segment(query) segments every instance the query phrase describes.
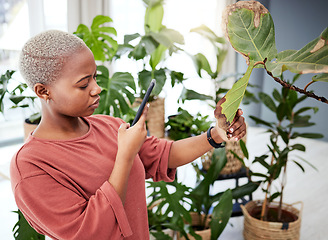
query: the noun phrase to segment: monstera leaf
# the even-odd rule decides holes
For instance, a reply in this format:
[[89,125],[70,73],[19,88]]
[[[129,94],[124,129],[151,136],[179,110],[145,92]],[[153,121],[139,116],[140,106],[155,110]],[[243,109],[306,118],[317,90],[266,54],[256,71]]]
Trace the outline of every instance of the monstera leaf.
[[117,72],[111,77],[109,76],[109,72],[106,66],[97,66],[98,75],[97,80],[98,85],[102,88],[100,95],[100,99],[99,106],[94,113],[99,114],[106,114],[111,115],[117,117],[121,117],[129,112],[132,109],[128,106],[131,106],[135,99],[134,95],[136,91],[136,88],[134,80],[131,74],[126,72]]
[[106,23],[112,22],[112,19],[107,16],[99,15],[94,18],[90,30],[85,24],[80,24],[74,34],[81,38],[91,50],[95,58],[95,60],[99,60],[103,62],[107,60],[111,60],[115,54],[117,50],[118,46],[117,41],[112,38],[111,35],[117,36],[116,28],[106,26],[102,26]]

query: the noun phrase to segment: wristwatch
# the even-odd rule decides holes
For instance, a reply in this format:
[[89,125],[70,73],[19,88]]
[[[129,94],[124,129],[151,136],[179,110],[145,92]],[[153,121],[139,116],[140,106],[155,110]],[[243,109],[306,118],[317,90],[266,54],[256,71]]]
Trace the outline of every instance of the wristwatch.
[[211,135],[211,129],[215,127],[211,126],[207,131],[207,139],[210,145],[215,148],[221,148],[225,147],[225,144],[223,143],[216,143],[213,139]]

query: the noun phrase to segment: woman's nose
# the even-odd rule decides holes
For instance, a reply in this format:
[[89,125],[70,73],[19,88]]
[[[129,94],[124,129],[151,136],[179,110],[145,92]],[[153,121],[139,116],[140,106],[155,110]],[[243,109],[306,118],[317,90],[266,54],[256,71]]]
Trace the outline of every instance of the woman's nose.
[[96,82],[94,82],[94,86],[91,91],[90,94],[92,96],[99,95],[100,94],[102,89],[100,87]]

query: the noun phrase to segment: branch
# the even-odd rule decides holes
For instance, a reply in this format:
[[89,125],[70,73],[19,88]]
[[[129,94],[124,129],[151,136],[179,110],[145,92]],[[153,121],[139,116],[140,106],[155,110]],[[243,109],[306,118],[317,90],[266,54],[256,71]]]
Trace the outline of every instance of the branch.
[[306,91],[306,89],[307,87],[303,89],[301,89],[293,85],[289,84],[282,80],[277,77],[274,77],[271,72],[267,70],[265,63],[267,61],[262,62],[258,62],[254,64],[263,64],[264,67],[268,75],[270,76],[277,82],[285,88],[287,88],[298,92],[304,94],[309,97],[313,98],[324,103],[328,104],[328,100],[324,97],[320,97],[315,94],[312,92]]

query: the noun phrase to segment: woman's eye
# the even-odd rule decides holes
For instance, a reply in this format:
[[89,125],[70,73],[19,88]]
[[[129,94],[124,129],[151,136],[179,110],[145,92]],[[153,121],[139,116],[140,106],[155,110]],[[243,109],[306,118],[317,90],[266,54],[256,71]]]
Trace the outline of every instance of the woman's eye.
[[88,83],[87,85],[81,86],[80,89],[86,89],[88,87]]
[[96,73],[93,77],[95,80],[97,78],[97,74]]

